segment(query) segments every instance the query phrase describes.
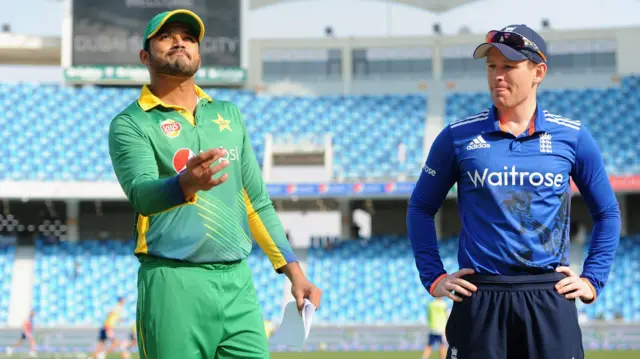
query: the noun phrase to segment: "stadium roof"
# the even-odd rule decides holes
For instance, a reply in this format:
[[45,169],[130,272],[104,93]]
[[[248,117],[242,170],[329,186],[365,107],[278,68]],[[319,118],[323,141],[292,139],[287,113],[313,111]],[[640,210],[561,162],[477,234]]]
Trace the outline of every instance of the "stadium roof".
[[[387,2],[391,2],[401,4],[412,6],[435,13],[443,13],[459,6],[478,1],[480,0],[387,0]],[[299,1],[304,1],[302,0],[250,0],[250,10],[252,10],[280,3]]]

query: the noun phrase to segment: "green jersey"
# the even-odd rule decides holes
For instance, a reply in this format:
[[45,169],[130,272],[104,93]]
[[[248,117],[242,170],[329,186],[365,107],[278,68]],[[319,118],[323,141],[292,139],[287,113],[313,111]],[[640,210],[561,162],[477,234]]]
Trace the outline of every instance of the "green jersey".
[[429,327],[431,332],[435,334],[442,334],[445,330],[448,317],[447,310],[447,305],[444,300],[432,300],[428,305],[428,321]]
[[[164,103],[144,85],[139,99],[131,104],[112,120],[109,131],[109,151],[116,176],[135,212],[135,234],[137,238],[135,253],[196,263],[212,263],[231,262],[246,258],[252,249],[252,236],[265,252],[276,269],[296,260],[261,176],[260,168],[252,149],[242,116],[238,108],[230,102],[214,100],[196,86],[199,101],[193,114],[186,109]],[[227,150],[229,165],[219,174],[228,173],[228,180],[208,191],[200,191],[192,198],[185,198],[178,181],[179,175],[186,167],[186,161],[197,153],[221,146]]]

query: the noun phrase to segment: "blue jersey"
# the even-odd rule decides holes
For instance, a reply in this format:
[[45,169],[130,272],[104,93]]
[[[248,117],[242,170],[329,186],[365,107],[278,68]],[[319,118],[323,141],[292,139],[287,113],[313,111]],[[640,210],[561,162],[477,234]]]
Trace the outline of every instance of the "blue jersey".
[[572,179],[584,197],[594,221],[592,242],[581,276],[587,279],[598,294],[605,285],[619,240],[620,230],[620,215],[617,201],[607,176],[600,153],[590,133],[580,122],[548,113],[538,106],[535,118],[529,130],[517,137],[500,129],[495,107],[463,120],[450,124],[438,135],[434,142],[410,200],[407,218],[408,230],[422,284],[432,293],[437,281],[446,274],[438,251],[434,217],[453,185],[457,183],[458,203],[462,226],[459,241],[458,263],[460,268],[470,268],[481,274],[513,275],[542,273],[554,271],[556,267],[569,265],[569,221]]

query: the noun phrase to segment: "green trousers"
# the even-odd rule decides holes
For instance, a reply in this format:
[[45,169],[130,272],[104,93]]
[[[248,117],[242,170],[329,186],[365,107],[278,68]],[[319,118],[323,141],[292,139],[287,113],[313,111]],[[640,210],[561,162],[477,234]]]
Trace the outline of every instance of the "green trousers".
[[270,358],[267,339],[264,328],[261,308],[258,301],[250,269],[245,261],[229,264],[191,264],[148,256],[141,256],[138,277],[137,324],[140,359],[193,359]]

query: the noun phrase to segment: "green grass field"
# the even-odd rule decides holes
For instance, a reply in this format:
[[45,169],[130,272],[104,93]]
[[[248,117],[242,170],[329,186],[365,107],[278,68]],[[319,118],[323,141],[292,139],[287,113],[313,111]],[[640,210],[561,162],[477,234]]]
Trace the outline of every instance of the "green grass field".
[[[295,359],[299,358],[304,359],[386,359],[390,357],[391,352],[307,352],[303,353],[276,353],[272,354],[272,359]],[[640,351],[593,351],[586,354],[586,359],[603,359],[606,357],[610,357],[618,359],[632,359],[640,357]],[[393,352],[393,359],[420,359],[421,353],[419,352]],[[39,354],[37,358],[44,359],[75,358],[68,356],[64,357],[48,354]],[[107,359],[120,359],[120,355],[110,355]],[[28,358],[25,356],[21,356],[15,355],[10,358]],[[433,354],[431,359],[438,359],[437,354]],[[131,359],[139,359],[135,354]],[[9,358],[5,356],[0,356],[3,358]]]

